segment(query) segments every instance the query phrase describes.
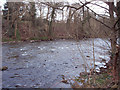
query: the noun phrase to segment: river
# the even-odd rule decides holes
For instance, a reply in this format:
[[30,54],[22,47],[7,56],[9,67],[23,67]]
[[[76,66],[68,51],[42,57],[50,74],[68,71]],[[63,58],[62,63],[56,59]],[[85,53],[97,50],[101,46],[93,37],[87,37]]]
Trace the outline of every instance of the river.
[[2,62],[3,66],[7,66],[9,68],[8,69],[2,72],[3,77],[2,78],[2,84],[3,88],[12,88],[16,87],[33,88],[69,88],[70,86],[69,84],[65,84],[61,82],[62,78],[63,75],[68,78],[73,78],[79,75],[80,73],[85,71],[85,67],[89,72],[89,68],[93,68],[93,41],[94,43],[94,47],[96,66],[97,64],[96,70],[97,68],[99,72],[99,67],[104,67],[105,63],[100,61],[102,61],[102,59],[105,59],[107,63],[109,61],[109,57],[110,43],[108,40],[104,39],[96,38],[97,39],[93,39],[81,40],[77,42],[73,40],[68,40],[62,39],[64,40],[44,41],[31,43],[29,42],[23,42],[15,43],[3,44],[2,47]]

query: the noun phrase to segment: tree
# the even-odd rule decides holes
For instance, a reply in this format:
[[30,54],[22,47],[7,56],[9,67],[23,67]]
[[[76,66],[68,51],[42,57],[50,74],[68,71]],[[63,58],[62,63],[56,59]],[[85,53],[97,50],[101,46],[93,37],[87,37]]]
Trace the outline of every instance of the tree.
[[[52,10],[50,16],[49,27],[48,36],[51,41],[53,38],[53,24],[55,21],[56,10],[62,10],[59,8],[63,6],[63,3],[58,3],[52,2],[48,2],[46,3],[41,3],[48,6],[52,9],[50,10]],[[49,12],[48,11],[48,13],[49,13]],[[47,15],[48,15],[48,14],[47,13]]]
[[[117,25],[118,26],[118,39],[119,41],[118,42],[119,43],[118,70],[120,70],[120,1],[119,2],[117,2],[117,12],[118,12],[117,18],[118,18],[118,21],[117,22],[119,23]],[[119,82],[120,82],[120,73],[119,73]],[[119,86],[120,86],[120,83],[119,83]],[[119,72],[119,71],[118,71]]]
[[35,2],[30,2],[30,9],[29,13],[30,13],[31,20],[34,26],[35,26],[36,13],[36,11]]
[[[116,44],[117,46],[117,36],[118,38],[117,30],[118,30],[120,29],[119,26],[120,28],[120,0],[118,3],[117,1],[117,6],[116,8],[114,0],[111,1],[113,2],[104,1],[104,3],[106,3],[109,7],[110,8],[106,10],[110,11],[109,12],[110,17],[109,18],[111,23],[109,24],[111,25],[108,25],[103,22],[99,20],[97,19],[99,18],[95,18],[91,16],[91,18],[92,18],[99,22],[108,28],[109,28],[112,33],[111,34],[111,38],[110,36],[111,42],[111,59],[113,67],[114,73],[115,78],[114,76],[115,83],[117,81],[116,78],[118,76],[117,73],[119,72],[117,68],[119,67],[117,67],[118,59],[118,54],[116,53],[117,51]],[[67,5],[66,6],[70,8],[74,8],[76,11],[82,8],[83,8],[83,18],[84,16],[84,7],[85,7],[89,10],[93,12],[93,13],[99,17],[100,17],[104,18],[102,16],[94,12],[94,10],[92,10],[87,6],[86,5],[91,3],[93,1],[84,3],[79,0],[81,4],[82,2],[83,5],[79,7],[78,7]],[[114,13],[115,12],[117,16],[118,21],[117,19],[118,24],[117,25],[118,25],[118,29],[117,29],[116,29],[115,25],[116,25],[116,19]],[[105,7],[99,6],[102,8],[106,9]],[[120,32],[119,33],[120,35]],[[120,67],[120,64],[119,65]]]
[[16,39],[17,26],[18,22],[18,20],[21,18],[19,17],[21,14],[21,6],[25,5],[21,2],[6,2],[4,6],[3,15],[4,19],[6,19],[9,24],[7,25],[9,25],[8,28],[9,26],[8,35],[10,37],[15,36]]

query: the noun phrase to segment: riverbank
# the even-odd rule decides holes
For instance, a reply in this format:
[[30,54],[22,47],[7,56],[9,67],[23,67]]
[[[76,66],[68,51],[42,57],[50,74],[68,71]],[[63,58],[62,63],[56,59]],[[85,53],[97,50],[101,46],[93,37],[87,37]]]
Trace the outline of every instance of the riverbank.
[[119,90],[120,88],[119,84],[118,86],[119,83],[116,84],[113,80],[113,78],[111,74],[112,74],[110,70],[107,68],[102,68],[100,72],[98,73],[94,72],[90,72],[88,73],[84,72],[80,73],[80,75],[74,78],[70,79],[63,79],[63,81],[61,82],[68,84],[72,85],[71,86],[71,88],[99,88],[114,89],[118,89]]

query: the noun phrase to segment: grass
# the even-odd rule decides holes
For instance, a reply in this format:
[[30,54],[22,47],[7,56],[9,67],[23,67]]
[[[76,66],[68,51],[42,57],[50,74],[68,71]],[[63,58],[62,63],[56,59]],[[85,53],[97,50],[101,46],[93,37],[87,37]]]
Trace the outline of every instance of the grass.
[[17,28],[16,35],[16,40],[21,40],[20,33],[18,29]]
[[[104,73],[103,74],[91,75],[89,79],[89,75],[82,75],[78,77],[74,77],[76,78],[73,80],[77,81],[73,84],[75,85],[76,83],[77,85],[78,86],[78,82],[79,83],[82,83],[81,87],[79,84],[79,87],[76,87],[77,88],[94,88],[92,87],[97,88],[104,88],[108,87],[108,86],[112,81],[112,76],[108,75],[110,74]],[[88,81],[85,81],[86,80]]]
[[39,38],[33,37],[35,38],[30,38],[30,40],[40,40],[40,38]]
[[38,38],[36,37],[32,38],[29,39],[31,40],[48,40],[48,37],[40,37]]
[[20,41],[22,39],[18,38],[15,39],[11,38],[2,38],[2,42],[6,42],[13,41]]
[[2,41],[2,42],[6,42],[13,41],[20,41],[21,39],[20,34],[18,29],[16,32],[16,39],[10,38],[4,38],[3,36]]
[[42,40],[48,40],[48,37],[41,37]]
[[14,39],[10,38],[2,38],[2,42],[14,41],[16,41]]
[[[21,41],[21,38],[19,33],[17,29],[16,39],[10,38],[2,38],[2,42],[17,41]],[[36,37],[28,39],[31,40],[44,40],[42,41],[47,40],[48,40],[48,37],[41,37],[39,38]]]

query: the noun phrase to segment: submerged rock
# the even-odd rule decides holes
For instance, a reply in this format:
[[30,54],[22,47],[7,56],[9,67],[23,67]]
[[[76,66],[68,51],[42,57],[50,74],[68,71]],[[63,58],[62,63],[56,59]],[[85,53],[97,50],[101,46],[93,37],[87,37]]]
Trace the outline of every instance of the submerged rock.
[[22,87],[22,85],[20,84],[16,84],[15,87]]
[[7,66],[3,66],[1,70],[0,68],[1,71],[4,71],[8,69],[8,67]]

